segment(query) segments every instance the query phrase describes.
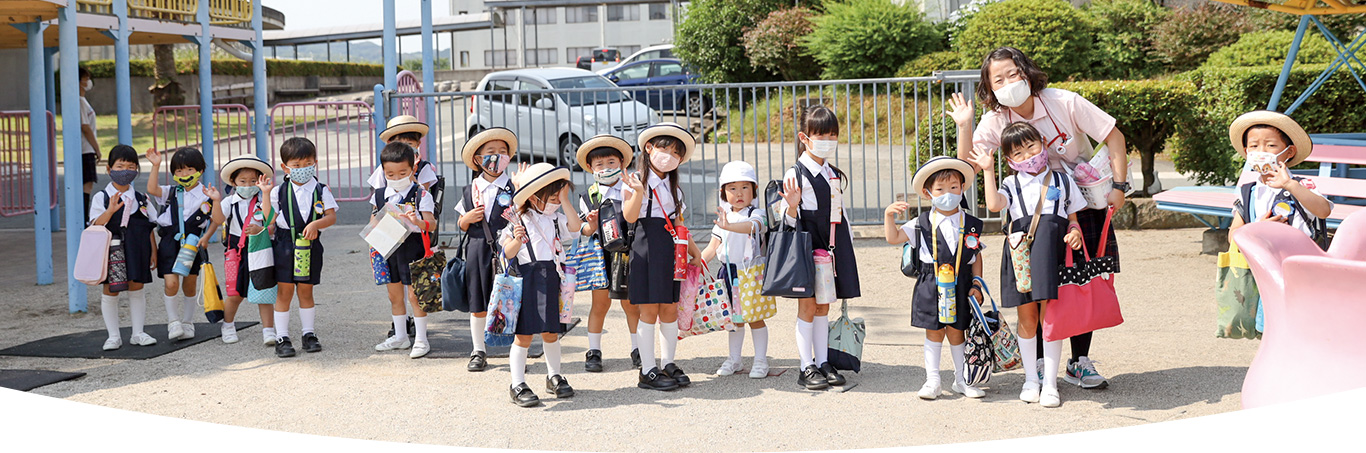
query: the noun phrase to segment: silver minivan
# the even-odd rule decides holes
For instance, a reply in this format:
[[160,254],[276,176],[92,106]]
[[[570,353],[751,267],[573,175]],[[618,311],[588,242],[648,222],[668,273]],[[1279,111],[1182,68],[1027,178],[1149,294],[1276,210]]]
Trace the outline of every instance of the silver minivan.
[[[577,148],[590,137],[601,134],[613,134],[634,145],[638,131],[660,121],[660,115],[646,105],[636,101],[630,95],[602,76],[586,70],[567,68],[538,68],[495,72],[483,77],[477,88],[484,93],[472,99],[466,129],[470,136],[489,127],[506,127],[517,135],[520,153],[542,157],[557,165],[573,167],[576,161]],[[563,92],[569,89],[602,89],[598,91]],[[499,91],[513,91],[508,94],[495,94]]]

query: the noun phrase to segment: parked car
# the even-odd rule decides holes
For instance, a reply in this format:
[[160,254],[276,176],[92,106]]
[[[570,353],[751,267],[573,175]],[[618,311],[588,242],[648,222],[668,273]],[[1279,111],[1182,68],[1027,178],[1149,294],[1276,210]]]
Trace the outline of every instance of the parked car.
[[696,89],[662,88],[653,90],[648,87],[663,87],[696,84],[701,80],[697,73],[678,59],[655,59],[623,64],[606,72],[604,76],[617,85],[629,89],[635,99],[658,111],[684,111],[689,117],[698,117],[710,111],[712,100],[708,94]]
[[569,68],[540,68],[494,72],[479,81],[478,90],[485,92],[510,91],[546,91],[521,93],[475,95],[470,101],[466,129],[470,136],[489,127],[507,127],[517,135],[519,144],[517,152],[546,158],[556,165],[575,166],[577,149],[585,140],[599,134],[610,134],[623,138],[629,143],[635,143],[637,132],[662,119],[659,114],[644,104],[636,101],[626,92],[618,89],[598,91],[564,92],[559,90],[591,88],[617,88],[612,82],[601,76],[585,70]]
[[576,68],[581,69],[599,72],[607,70],[619,64],[621,59],[619,50],[614,48],[596,48],[592,50],[591,57],[580,56],[576,61]]
[[[676,58],[674,51],[674,44],[666,44],[664,45],[652,46],[640,50],[632,54],[625,59],[621,61],[620,65],[624,65],[644,60],[665,59],[669,59]],[[611,70],[611,68],[596,71],[602,73]]]

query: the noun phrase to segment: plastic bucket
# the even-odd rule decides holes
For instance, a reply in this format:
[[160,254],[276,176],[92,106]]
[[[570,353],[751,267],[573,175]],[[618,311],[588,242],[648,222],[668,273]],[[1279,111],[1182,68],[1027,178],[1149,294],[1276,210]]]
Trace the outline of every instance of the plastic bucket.
[[1107,177],[1088,185],[1077,184],[1087,202],[1087,207],[1093,209],[1104,209],[1108,207],[1108,195],[1113,189],[1112,185],[1113,177]]

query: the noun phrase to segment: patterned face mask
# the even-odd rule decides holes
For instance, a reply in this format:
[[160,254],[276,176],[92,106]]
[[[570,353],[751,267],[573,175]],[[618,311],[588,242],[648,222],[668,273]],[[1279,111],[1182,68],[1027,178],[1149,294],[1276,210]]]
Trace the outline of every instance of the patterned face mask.
[[481,165],[483,169],[491,174],[496,174],[501,175],[506,169],[510,162],[510,157],[503,154],[491,154],[489,155],[482,156]]
[[311,165],[306,167],[291,168],[289,177],[293,181],[306,181],[316,176],[316,165]]
[[196,172],[186,176],[178,176],[174,177],[175,182],[183,188],[188,189],[194,187],[198,182],[203,172]]

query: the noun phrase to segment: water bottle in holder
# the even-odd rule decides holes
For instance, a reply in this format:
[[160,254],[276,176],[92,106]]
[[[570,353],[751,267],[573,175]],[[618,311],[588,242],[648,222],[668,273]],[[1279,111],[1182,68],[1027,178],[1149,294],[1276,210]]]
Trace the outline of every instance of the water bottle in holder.
[[938,318],[939,322],[945,324],[951,324],[956,322],[956,303],[957,299],[956,290],[956,270],[953,265],[945,263],[937,265],[936,275]]
[[306,282],[310,280],[311,274],[311,240],[300,238],[296,238],[293,245],[294,251],[294,269],[293,274],[295,282]]
[[186,234],[184,238],[180,249],[176,257],[172,272],[177,275],[184,276],[190,275],[191,269],[194,262],[195,258],[199,251],[198,243],[200,239],[198,235],[190,234]]
[[688,258],[688,248],[690,233],[688,229],[680,225],[674,226],[674,271],[673,276],[675,281],[684,281],[686,278]]

